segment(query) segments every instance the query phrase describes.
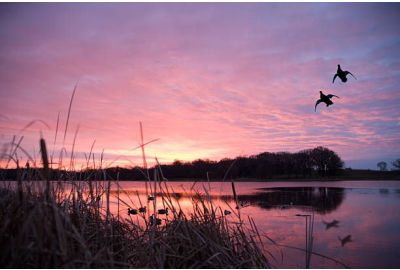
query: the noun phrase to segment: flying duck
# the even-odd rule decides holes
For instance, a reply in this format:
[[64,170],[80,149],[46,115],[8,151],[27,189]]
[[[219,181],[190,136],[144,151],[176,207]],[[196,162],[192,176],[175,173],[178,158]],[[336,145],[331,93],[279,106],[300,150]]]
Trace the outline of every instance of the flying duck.
[[318,100],[317,101],[315,105],[315,110],[316,112],[317,105],[322,102],[326,103],[326,105],[327,107],[333,104],[333,101],[332,103],[331,98],[335,97],[339,98],[338,96],[330,94],[326,95],[323,94],[321,90],[320,93],[320,99]]
[[342,82],[347,82],[347,75],[349,74],[355,78],[356,80],[356,78],[351,72],[347,71],[343,71],[340,66],[341,65],[338,65],[337,72],[334,76],[333,79],[332,83],[334,83],[335,80],[337,76],[338,77],[340,78]]

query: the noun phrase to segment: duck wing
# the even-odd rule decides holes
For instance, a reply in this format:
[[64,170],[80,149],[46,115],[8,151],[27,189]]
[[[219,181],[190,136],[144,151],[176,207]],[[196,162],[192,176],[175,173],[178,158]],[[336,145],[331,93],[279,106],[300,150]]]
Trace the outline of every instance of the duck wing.
[[327,94],[329,95],[325,95],[330,99],[334,97],[339,98],[341,98],[337,96],[332,94]]
[[335,80],[338,75],[339,74],[335,74],[333,78],[332,84],[333,83],[334,83]]
[[347,71],[345,72],[347,76],[347,74],[349,74],[355,78],[357,81],[357,79],[351,72]]
[[318,100],[317,101],[315,105],[315,113],[316,111],[317,105],[323,101],[320,99]]

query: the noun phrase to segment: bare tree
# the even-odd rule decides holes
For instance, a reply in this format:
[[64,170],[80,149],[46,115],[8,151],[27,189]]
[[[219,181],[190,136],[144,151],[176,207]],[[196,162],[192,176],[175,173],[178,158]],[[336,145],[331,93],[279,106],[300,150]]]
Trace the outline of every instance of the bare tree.
[[400,158],[398,159],[396,159],[396,160],[392,162],[392,164],[394,168],[394,170],[400,170]]
[[377,167],[378,167],[380,171],[386,171],[387,169],[387,163],[383,161],[381,161],[377,163]]

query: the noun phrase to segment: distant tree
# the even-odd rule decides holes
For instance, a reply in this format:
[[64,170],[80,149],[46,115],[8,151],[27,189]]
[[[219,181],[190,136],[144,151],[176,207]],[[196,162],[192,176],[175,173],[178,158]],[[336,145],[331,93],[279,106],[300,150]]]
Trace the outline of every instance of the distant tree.
[[387,163],[383,161],[381,161],[377,163],[377,167],[378,167],[380,171],[386,171],[387,169]]
[[182,166],[183,162],[182,164],[182,161],[178,160],[173,160],[175,161],[171,164],[174,166]]
[[327,174],[332,175],[336,174],[338,170],[342,169],[344,163],[338,155],[333,151],[323,147],[319,146],[319,147],[312,149],[310,155],[311,155],[311,159],[313,163],[313,166],[319,174],[323,176]]
[[400,170],[400,159],[398,159],[394,161],[393,160],[392,164],[394,168],[394,170]]

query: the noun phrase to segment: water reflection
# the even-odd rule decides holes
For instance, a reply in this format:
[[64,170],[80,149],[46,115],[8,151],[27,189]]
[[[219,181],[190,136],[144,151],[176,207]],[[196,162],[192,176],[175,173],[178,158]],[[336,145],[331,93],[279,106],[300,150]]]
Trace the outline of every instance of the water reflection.
[[[276,188],[260,188],[261,191],[250,194],[242,194],[238,195],[238,202],[241,207],[252,206],[257,206],[263,209],[272,209],[276,208],[283,209],[292,209],[290,208],[313,211],[322,214],[327,214],[337,209],[343,201],[345,197],[345,188],[329,187],[278,187]],[[176,200],[189,199],[199,195],[201,193],[179,192],[172,192],[168,194]],[[232,195],[222,194],[224,195],[214,194],[208,195],[213,199],[217,199],[231,203],[234,199]],[[330,227],[335,226],[336,228],[338,222],[336,221],[330,225]],[[162,196],[161,192],[156,194],[158,197]],[[144,194],[144,191],[137,191],[141,194]]]
[[385,195],[389,194],[390,193],[388,189],[386,188],[383,188],[379,189],[380,194]]
[[352,237],[352,235],[347,235],[346,237],[342,238],[338,237],[339,241],[341,242],[341,246],[344,247],[344,245],[350,242],[353,242]]
[[338,228],[339,226],[339,222],[338,220],[334,220],[330,222],[329,222],[322,220],[322,223],[326,226],[326,230],[330,229],[331,228]]
[[[315,216],[312,251],[335,259],[353,268],[400,268],[400,235],[399,231],[400,221],[400,182],[370,181],[339,181],[326,183],[319,182],[297,183],[293,182],[253,183],[237,183],[238,201],[241,206],[241,215],[245,221],[248,216],[252,217],[261,235],[267,236],[284,248],[280,249],[269,241],[265,243],[268,251],[273,253],[276,258],[281,258],[281,251],[284,256],[281,262],[275,262],[275,267],[292,268],[305,268],[305,235],[306,221],[297,215],[302,214],[306,215],[313,211]],[[170,215],[163,214],[158,215],[158,210],[165,209],[170,205],[163,205],[159,186],[154,200],[147,204],[147,198],[143,182],[121,182],[117,185],[113,184],[110,199],[110,211],[122,219],[137,220],[141,221],[141,214],[133,215],[128,215],[128,209],[138,209],[147,206],[147,213],[151,214],[156,213],[163,223],[171,216],[173,209],[169,207]],[[220,215],[226,210],[233,212],[226,217],[230,219],[235,217],[236,211],[230,183],[206,182],[199,182],[195,187],[205,200],[209,194],[215,205],[221,208]],[[197,196],[193,183],[187,182],[168,182],[168,190],[174,206],[180,206],[184,212],[190,213],[193,208],[192,199]],[[329,259],[312,254],[310,267],[325,268],[336,268],[344,266]],[[100,202],[105,208],[106,202],[106,196],[100,193],[101,198]],[[99,181],[96,185],[107,186]]]
[[[241,206],[241,213],[243,217],[248,215],[253,217],[261,234],[266,235],[282,246],[287,246],[282,250],[284,257],[283,262],[276,262],[276,267],[291,268],[305,268],[305,221],[295,215],[315,213],[315,219],[312,251],[335,259],[351,267],[361,268],[394,267],[400,266],[400,257],[397,252],[400,248],[400,235],[398,231],[400,216],[398,211],[400,190],[399,183],[357,182],[348,187],[342,183],[325,184],[333,187],[325,187],[319,183],[304,185],[288,183],[282,183],[273,183],[275,187],[268,183],[239,183],[237,188],[238,192],[238,201]],[[191,202],[197,193],[191,189],[194,183],[169,183],[171,198],[189,212],[192,206]],[[235,202],[228,182],[222,189],[220,183],[211,183],[211,190],[209,194],[216,204],[226,210],[234,210]],[[310,267],[327,268],[336,268],[344,266],[313,254],[311,258]],[[126,191],[135,204],[138,193],[141,198],[145,199],[145,192],[139,184],[126,185]],[[280,255],[274,245],[269,245],[268,248],[278,259]],[[198,184],[198,190],[206,200],[207,196],[202,184]],[[157,197],[157,209],[163,207],[158,192]],[[208,182],[203,185],[208,189]],[[226,203],[232,207],[227,207]]]
[[262,188],[263,192],[259,192],[251,195],[243,195],[239,196],[239,200],[243,201],[244,203],[249,202],[265,209],[278,208],[295,208],[305,210],[307,208],[322,214],[327,214],[337,209],[343,201],[345,197],[345,188],[327,187],[278,187],[276,188]]

